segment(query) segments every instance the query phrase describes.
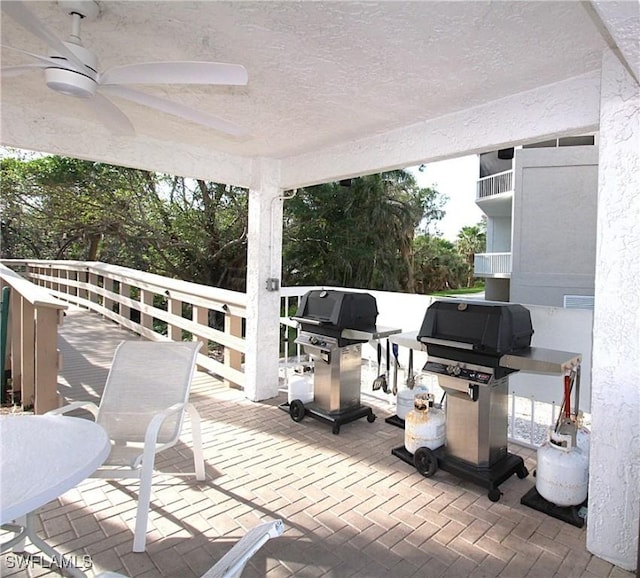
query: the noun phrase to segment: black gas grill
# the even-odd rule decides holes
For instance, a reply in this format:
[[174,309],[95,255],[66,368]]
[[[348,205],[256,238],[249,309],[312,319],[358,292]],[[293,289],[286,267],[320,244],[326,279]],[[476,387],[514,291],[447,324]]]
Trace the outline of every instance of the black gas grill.
[[501,495],[497,487],[515,472],[521,479],[529,475],[522,458],[507,452],[508,402],[508,375],[518,370],[517,365],[503,363],[505,359],[520,355],[527,357],[533,332],[529,311],[521,305],[478,301],[435,301],[427,310],[416,339],[426,346],[428,359],[423,371],[437,375],[439,385],[446,393],[446,444],[431,455],[420,448],[415,456],[408,455],[404,447],[392,451],[406,461],[423,462],[420,468],[423,474],[433,474],[435,464],[446,470],[471,480],[489,489],[489,498],[496,502]]
[[294,319],[299,322],[302,331],[336,339],[339,347],[368,341],[370,337],[376,330],[376,322],[378,313],[376,300],[372,295],[365,293],[356,293],[333,290],[313,290],[303,295]]
[[375,298],[369,294],[330,290],[313,290],[303,295],[294,320],[298,322],[301,331],[296,341],[314,362],[314,402],[305,406],[300,400],[293,400],[286,405],[293,421],[301,421],[306,414],[333,424],[333,433],[339,433],[340,425],[364,417],[373,422],[376,416],[369,407],[360,404],[361,372],[361,345],[376,336],[376,321],[378,312]]

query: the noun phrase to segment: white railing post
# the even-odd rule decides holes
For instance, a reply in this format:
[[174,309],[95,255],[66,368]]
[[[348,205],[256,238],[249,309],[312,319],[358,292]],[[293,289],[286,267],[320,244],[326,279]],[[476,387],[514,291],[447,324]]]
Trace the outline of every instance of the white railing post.
[[[192,318],[194,322],[201,326],[209,327],[209,310],[203,307],[199,306],[193,306],[192,313]],[[198,335],[193,335],[193,341],[198,341],[203,344],[200,353],[207,355],[208,353],[208,340]]]
[[58,407],[57,377],[58,373],[57,330],[59,317],[57,308],[39,306],[36,312],[35,335],[35,389],[34,412],[39,415]]
[[36,374],[35,376],[36,335],[35,331],[36,327],[36,311],[34,305],[20,295],[19,301],[20,305],[20,329],[21,341],[19,345],[21,351],[20,356],[20,389],[21,393],[20,398],[23,406],[28,407],[34,406],[36,392],[35,388]]
[[[130,320],[130,307],[120,301],[118,303],[119,309],[118,309],[120,316],[125,318],[126,320]],[[120,280],[119,287],[119,295],[130,299],[130,285]]]
[[[112,278],[104,276],[103,279],[103,287],[108,294],[113,294],[114,283]],[[113,311],[114,305],[114,300],[106,296],[103,299],[103,306],[109,311]]]
[[149,329],[153,329],[153,317],[145,310],[153,306],[153,299],[154,295],[152,292],[145,289],[140,289],[140,300],[141,306],[140,319],[140,323],[143,328]]
[[[225,333],[237,338],[242,338],[242,318],[237,316],[226,313],[224,319],[224,327]],[[224,364],[240,372],[242,364],[242,353],[228,347],[224,347]],[[232,386],[232,382],[226,378],[224,383],[228,386]]]
[[[182,317],[182,301],[175,298],[169,297],[168,302],[168,310],[172,316],[178,317]],[[169,338],[173,341],[182,341],[182,331],[180,327],[176,324],[170,323],[167,328],[167,334]]]

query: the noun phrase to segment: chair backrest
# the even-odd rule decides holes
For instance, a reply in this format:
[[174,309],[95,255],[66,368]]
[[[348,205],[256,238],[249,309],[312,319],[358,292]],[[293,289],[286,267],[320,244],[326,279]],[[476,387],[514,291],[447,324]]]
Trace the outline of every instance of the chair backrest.
[[[114,442],[144,442],[146,428],[153,416],[177,403],[188,401],[191,383],[195,369],[197,353],[201,346],[200,342],[166,342],[124,341],[118,347],[115,353],[98,410],[96,421],[104,427]],[[173,443],[180,434],[184,412],[180,412],[165,421],[160,431],[158,442],[163,443]]]

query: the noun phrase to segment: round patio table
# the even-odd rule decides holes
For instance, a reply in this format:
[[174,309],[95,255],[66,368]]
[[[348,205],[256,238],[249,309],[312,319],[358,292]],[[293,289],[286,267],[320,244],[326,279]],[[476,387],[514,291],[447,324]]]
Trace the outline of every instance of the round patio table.
[[[3,552],[27,538],[45,554],[57,561],[62,559],[61,555],[48,545],[35,534],[34,518],[36,510],[75,486],[88,477],[105,461],[110,451],[110,442],[105,430],[96,423],[82,418],[54,415],[28,415],[0,417],[0,524],[6,529],[16,532],[16,536],[1,546]],[[72,575],[81,576],[85,575],[77,569],[68,567],[64,569]],[[26,517],[26,524],[12,523]]]

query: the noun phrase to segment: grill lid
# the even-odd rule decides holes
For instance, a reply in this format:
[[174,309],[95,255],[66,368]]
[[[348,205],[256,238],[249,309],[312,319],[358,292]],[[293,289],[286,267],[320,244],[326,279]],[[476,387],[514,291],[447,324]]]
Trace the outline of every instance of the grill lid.
[[420,330],[417,336],[418,340],[427,344],[427,352],[432,355],[432,346],[437,347],[439,357],[443,357],[443,349],[451,348],[488,356],[499,356],[530,347],[533,330],[529,310],[518,304],[477,301],[442,300],[433,303],[427,310]]
[[376,333],[376,322],[378,313],[376,299],[368,293],[360,293],[332,290],[313,290],[306,293],[302,298],[294,319],[299,322],[302,330],[334,337],[340,338],[340,346],[350,343],[359,343],[368,339],[342,339],[342,331],[348,329],[372,333]]

